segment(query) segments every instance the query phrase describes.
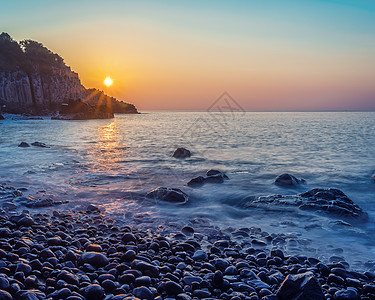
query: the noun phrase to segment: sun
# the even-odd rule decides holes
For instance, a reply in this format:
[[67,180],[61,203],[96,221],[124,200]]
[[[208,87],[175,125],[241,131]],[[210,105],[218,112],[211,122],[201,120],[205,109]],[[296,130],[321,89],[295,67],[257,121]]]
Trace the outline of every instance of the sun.
[[109,77],[106,77],[104,81],[104,84],[108,87],[112,85],[113,84],[113,80]]

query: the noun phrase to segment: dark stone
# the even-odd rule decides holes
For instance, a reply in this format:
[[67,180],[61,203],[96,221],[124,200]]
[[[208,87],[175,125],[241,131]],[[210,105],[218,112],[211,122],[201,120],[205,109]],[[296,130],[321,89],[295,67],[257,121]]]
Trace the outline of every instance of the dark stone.
[[203,176],[199,176],[197,177],[192,179],[186,184],[189,186],[199,186],[204,184],[205,182],[205,178]]
[[96,300],[102,300],[104,297],[104,292],[103,288],[99,285],[95,284],[94,284],[86,286],[83,290],[84,296],[87,298],[85,299]]
[[173,156],[175,158],[186,158],[191,156],[191,152],[188,150],[184,148],[178,148],[174,151]]
[[29,144],[25,142],[21,142],[18,146],[19,147],[30,147],[30,145]]
[[45,144],[46,143],[38,142],[34,142],[30,144],[32,145],[32,146],[44,148],[51,148]]
[[31,273],[32,269],[30,265],[23,263],[18,263],[16,268],[15,272],[22,272],[26,275],[29,275]]
[[151,264],[141,260],[134,260],[132,264],[132,267],[142,272],[142,274],[147,276],[154,277],[159,277],[159,270],[157,266]]
[[[127,233],[123,235],[121,239],[125,244],[127,244],[131,242],[137,243],[135,242],[137,241],[135,236],[134,235],[130,233]],[[135,253],[133,250],[129,250],[129,251],[133,251]]]
[[360,299],[358,294],[356,290],[354,289],[348,288],[347,290],[343,289],[336,292],[333,297],[334,300],[358,300]]
[[116,289],[117,286],[115,285],[117,284],[113,283],[115,282],[109,279],[104,280],[101,284],[101,285],[104,289],[106,292],[110,292]]
[[153,293],[146,287],[137,287],[139,288],[135,288],[132,293],[134,294],[134,296],[141,299],[152,300],[154,299]]
[[300,184],[305,182],[302,178],[302,180],[297,179],[295,176],[288,174],[284,174],[277,176],[277,178],[275,180],[275,184],[280,186],[287,187],[292,187],[300,185]]
[[17,223],[18,226],[24,226],[28,227],[33,225],[34,223],[34,222],[32,218],[28,216],[25,216],[21,218]]
[[0,120],[4,120],[5,119],[3,115],[1,113],[0,115]]
[[137,287],[144,286],[148,287],[151,283],[151,278],[148,276],[142,276],[137,278],[136,277],[134,285]]
[[10,286],[8,279],[4,278],[5,277],[0,277],[0,290],[8,290]]
[[208,258],[208,257],[207,253],[202,250],[198,250],[193,254],[192,259],[195,260],[207,260]]
[[66,283],[71,284],[78,286],[79,284],[79,279],[75,274],[68,272],[64,270],[60,272],[57,277],[58,281],[60,279],[65,281]]
[[99,213],[100,211],[100,210],[98,206],[93,204],[89,204],[86,209],[87,212],[90,213]]
[[46,294],[38,290],[32,289],[30,290],[21,290],[16,293],[15,298],[15,299],[29,300],[39,300],[48,298],[44,295]]
[[107,257],[104,255],[100,253],[94,252],[86,252],[81,255],[81,260],[83,263],[87,263],[93,266],[98,267],[102,267],[106,266],[109,262]]
[[276,295],[280,300],[301,299],[308,300],[324,300],[325,298],[320,285],[318,281],[314,276],[312,272],[301,273],[303,274],[292,275],[288,275],[279,288]]
[[164,288],[167,294],[170,295],[174,296],[183,292],[183,290],[181,286],[177,283],[173,281],[167,281],[164,286]]
[[97,244],[91,244],[87,246],[86,249],[87,252],[101,252],[103,251],[101,246]]
[[10,293],[6,292],[8,291],[0,290],[0,300],[13,300],[13,298]]
[[255,197],[251,196],[245,198],[236,205],[245,208],[250,208],[254,207],[261,208],[263,207],[268,210],[273,209],[278,210],[281,208],[292,208],[297,207],[302,210],[316,212],[323,212],[327,214],[341,218],[352,219],[363,221],[368,221],[368,215],[341,191],[336,189],[311,189],[313,190],[297,195],[276,195]]
[[187,202],[188,201],[188,197],[186,193],[179,189],[162,187],[159,187],[149,192],[146,196],[149,198],[154,198],[152,199],[163,201],[176,203],[180,203],[182,204]]

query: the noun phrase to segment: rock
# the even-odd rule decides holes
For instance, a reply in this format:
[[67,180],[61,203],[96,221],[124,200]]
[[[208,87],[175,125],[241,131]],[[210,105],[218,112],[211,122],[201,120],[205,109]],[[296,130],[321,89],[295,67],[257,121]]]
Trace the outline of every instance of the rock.
[[175,158],[186,158],[191,156],[191,152],[190,151],[186,149],[181,147],[182,148],[178,148],[174,151],[173,156]]
[[44,148],[51,148],[45,144],[46,143],[38,142],[34,142],[30,144],[32,145],[32,146]]
[[162,187],[159,187],[147,193],[146,197],[151,198],[162,201],[169,202],[185,204],[188,200],[188,197],[186,193],[179,189]]
[[348,288],[347,290],[343,289],[336,292],[333,297],[334,300],[358,300],[360,299],[358,294],[356,290]]
[[206,177],[200,176],[197,177],[190,180],[187,184],[189,186],[193,187],[197,187],[202,185],[206,183],[223,183],[224,181],[230,179],[224,173],[218,170],[210,170],[206,172]]
[[199,186],[204,184],[205,182],[205,178],[203,176],[200,176],[196,177],[190,180],[187,184],[189,186]]
[[26,276],[30,274],[32,270],[31,266],[27,264],[23,263],[18,263],[16,267],[15,273],[16,272],[23,272]]
[[[136,238],[133,234],[129,233],[125,233],[122,237],[121,240],[126,244],[130,243],[131,242],[136,243],[137,239]],[[129,251],[133,251],[134,252],[133,250],[129,250]]]
[[102,267],[106,266],[109,262],[107,257],[101,253],[95,252],[84,252],[81,257],[81,261],[84,263],[88,263],[93,266],[98,267]]
[[0,116],[0,120],[4,120],[5,119],[1,113]]
[[297,179],[295,176],[288,174],[284,174],[277,176],[277,178],[275,180],[275,184],[280,186],[287,187],[292,187],[300,185],[301,183],[305,183],[305,180],[301,179],[302,180]]
[[288,275],[282,283],[277,291],[276,296],[281,300],[299,299],[308,300],[324,300],[325,298],[321,287],[318,281],[314,276],[312,272],[307,272],[302,274],[292,275]]
[[99,213],[100,211],[100,210],[98,206],[93,204],[89,204],[86,209],[87,212],[90,213]]
[[136,288],[133,291],[134,296],[140,299],[153,300],[154,298],[153,293],[146,287],[142,287],[144,286]]
[[167,294],[170,295],[174,296],[183,292],[183,290],[181,286],[177,283],[173,281],[167,281],[164,286],[164,288]]
[[0,290],[8,290],[10,286],[8,279],[4,278],[5,277],[0,277]]
[[19,290],[16,294],[15,298],[17,299],[28,300],[40,300],[45,299],[47,298],[45,294],[44,293],[40,291],[35,289],[30,289],[32,290]]
[[85,299],[96,300],[102,300],[104,297],[104,291],[102,287],[100,285],[96,284],[86,286],[83,290],[84,296],[87,298]]
[[11,230],[10,232],[9,228],[0,228],[0,238],[5,238],[10,236],[11,234]]
[[277,210],[297,207],[303,211],[322,212],[337,217],[349,219],[355,219],[361,221],[368,221],[368,215],[341,191],[336,189],[312,189],[310,191],[296,195],[277,195],[254,197],[250,196],[245,198],[238,203],[239,207],[248,208],[256,207],[260,208],[263,207],[268,210],[276,209]]
[[28,216],[25,216],[21,218],[17,223],[18,226],[24,226],[28,227],[33,225],[34,223],[34,222],[32,218]]
[[79,279],[75,274],[68,272],[64,270],[57,275],[57,279],[60,279],[65,281],[66,283],[71,284],[78,286],[79,284]]
[[25,142],[21,142],[18,146],[19,147],[30,147],[30,145],[29,144]]
[[13,300],[13,298],[10,293],[6,292],[8,291],[0,290],[0,300]]
[[208,258],[208,257],[207,253],[202,250],[198,250],[193,254],[192,259],[197,260],[207,260]]
[[132,263],[132,267],[136,269],[137,270],[141,271],[143,275],[148,276],[155,278],[159,277],[159,270],[157,266],[151,264],[141,260],[134,260]]

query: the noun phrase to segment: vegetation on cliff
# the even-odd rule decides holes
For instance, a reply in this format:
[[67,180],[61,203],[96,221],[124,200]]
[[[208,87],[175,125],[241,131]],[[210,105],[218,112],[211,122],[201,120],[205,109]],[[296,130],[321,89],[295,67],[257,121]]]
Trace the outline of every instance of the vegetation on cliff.
[[[82,85],[77,73],[73,72],[65,63],[62,57],[51,51],[42,44],[38,42],[30,40],[25,40],[18,42],[12,39],[10,35],[3,32],[0,36],[0,106],[6,105],[6,112],[15,113],[20,113],[39,114],[60,112],[63,113],[78,114],[80,118],[109,118],[113,116],[113,113],[137,113],[135,106],[108,96],[96,89],[87,89]],[[82,105],[66,108],[73,103],[76,104],[82,102]],[[84,111],[79,111],[80,108],[84,108]],[[86,115],[87,111],[93,112]]]

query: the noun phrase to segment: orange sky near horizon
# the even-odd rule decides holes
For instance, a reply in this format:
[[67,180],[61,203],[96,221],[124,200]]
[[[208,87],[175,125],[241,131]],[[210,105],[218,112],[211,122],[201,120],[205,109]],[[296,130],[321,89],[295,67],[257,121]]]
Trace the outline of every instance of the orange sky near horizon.
[[[230,6],[225,1],[198,3],[161,1],[162,5],[142,1],[138,4],[111,0],[105,3],[84,6],[70,1],[64,4],[48,4],[54,9],[49,16],[32,13],[16,26],[8,22],[2,28],[17,40],[29,38],[40,42],[63,57],[68,65],[79,74],[82,82],[87,88],[96,87],[117,98],[135,104],[139,110],[206,110],[222,92],[227,91],[247,110],[362,110],[375,109],[375,25],[375,5],[360,7],[349,5],[349,1],[326,1],[302,1],[298,3],[286,1],[284,6],[273,0],[274,8],[255,2],[238,1],[236,5]],[[109,75],[113,80],[113,85],[107,88],[102,81]],[[34,25],[24,26],[23,22]],[[213,6],[206,3],[218,3]],[[34,19],[40,23],[34,24]],[[371,2],[363,1],[366,5]]]

